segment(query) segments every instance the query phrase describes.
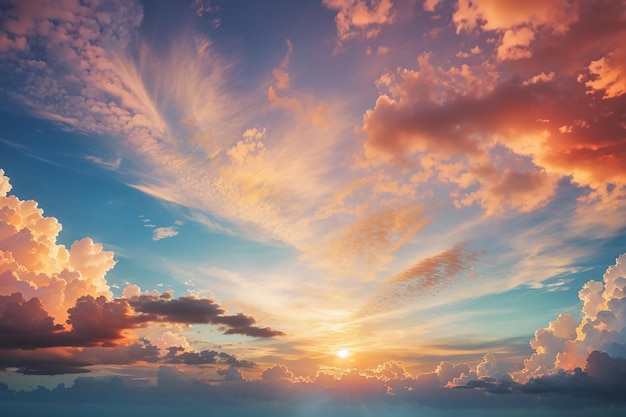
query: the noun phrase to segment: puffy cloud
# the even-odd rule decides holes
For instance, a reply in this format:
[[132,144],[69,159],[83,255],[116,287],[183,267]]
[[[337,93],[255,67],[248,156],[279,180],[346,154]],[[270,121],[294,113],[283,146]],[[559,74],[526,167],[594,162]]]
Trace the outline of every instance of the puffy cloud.
[[[3,335],[0,345],[0,367],[18,367],[23,374],[53,374],[87,372],[89,366],[101,364],[130,364],[140,362],[158,362],[160,349],[172,346],[190,347],[185,337],[166,332],[155,338],[156,346],[136,336],[132,330],[155,323],[202,323],[218,325],[224,334],[242,334],[254,337],[271,337],[284,334],[268,327],[257,327],[255,318],[243,314],[225,315],[225,310],[212,300],[189,297],[172,298],[171,292],[143,294],[137,285],[129,285],[124,290],[124,299],[112,299],[105,275],[114,265],[113,254],[88,238],[76,241],[69,249],[55,242],[62,227],[55,218],[45,217],[35,201],[22,201],[8,193],[11,189],[8,177],[0,174],[0,298],[0,331]],[[250,368],[254,364],[223,352],[214,352],[213,364]],[[184,363],[204,358],[204,352],[187,351],[181,356],[174,355],[166,360]]]
[[579,297],[582,302],[582,316],[578,324],[567,314],[562,314],[546,328],[538,329],[530,345],[536,352],[524,362],[525,367],[522,371],[514,375],[518,380],[525,381],[532,377],[556,372],[558,370],[572,370],[576,368],[583,368],[590,353],[595,350],[607,351],[615,355],[626,355],[626,253],[617,258],[615,265],[608,268],[603,277],[603,282],[588,281],[579,292]]
[[435,371],[442,385],[446,385],[452,382],[463,374],[468,374],[471,368],[465,363],[455,365],[447,361],[445,361],[440,363],[437,367]]
[[69,316],[67,322],[71,327],[68,332],[61,323],[55,325],[52,318],[47,314],[38,298],[33,298],[28,301],[24,300],[21,293],[15,293],[10,296],[0,296],[0,327],[6,336],[0,344],[0,348],[8,349],[32,349],[44,347],[67,346],[114,346],[126,337],[125,331],[137,326],[133,318],[132,311],[127,303],[122,300],[108,302],[103,295],[95,299],[89,295],[81,297],[76,300],[76,305],[68,310]]
[[103,250],[103,246],[87,238],[74,242],[69,249],[56,242],[61,226],[55,217],[46,217],[35,201],[21,201],[15,196],[5,194],[10,190],[9,179],[3,174],[1,182],[4,193],[0,195],[0,294],[21,293],[24,299],[29,300],[36,297],[45,311],[52,317],[55,323],[64,323],[68,316],[68,309],[73,307],[78,298],[85,295],[111,297],[105,275],[115,264],[112,252]]
[[159,349],[164,351],[171,347],[180,347],[186,350],[190,348],[189,342],[186,337],[175,333],[169,330],[168,330],[157,336],[150,337],[150,342]]
[[173,226],[168,226],[170,227],[158,227],[153,230],[153,235],[152,240],[156,241],[172,237],[177,236],[179,232],[177,227]]
[[28,301],[24,300],[21,293],[15,293],[8,296],[0,295],[0,330],[3,335],[2,341],[0,341],[0,348],[11,348],[24,347],[30,349],[43,346],[41,344],[54,343],[49,340],[59,334],[65,328],[60,324],[54,324],[53,320],[43,308],[39,299],[33,298]]
[[497,51],[497,58],[500,60],[515,60],[530,57],[532,54],[528,47],[531,42],[535,39],[535,33],[530,29],[526,27],[521,27],[523,28],[509,29],[504,32],[501,42],[498,46]]
[[339,46],[344,41],[352,38],[359,37],[371,38],[375,37],[379,34],[380,26],[394,23],[395,19],[392,0],[323,0],[323,5],[332,10],[337,10],[337,14],[335,18],[337,29],[337,35],[339,39]]
[[276,365],[263,371],[261,377],[263,381],[271,382],[292,381],[294,376],[292,372],[288,370],[285,366],[281,365]]
[[565,394],[577,393],[575,395],[590,397],[611,402],[622,401],[626,393],[623,382],[626,377],[626,359],[619,357],[615,358],[603,352],[593,350],[586,359],[586,365],[584,369],[576,368],[568,372],[561,370],[552,374],[540,376],[532,379],[520,388],[521,391],[534,394],[554,392]]
[[[392,165],[416,171],[415,182],[448,184],[453,201],[457,207],[479,204],[489,214],[499,214],[508,209],[527,212],[542,207],[555,196],[558,181],[564,177],[570,177],[576,185],[598,189],[611,181],[619,191],[626,180],[622,166],[626,155],[622,142],[623,128],[617,114],[621,96],[613,97],[612,102],[592,104],[590,97],[571,85],[576,82],[571,74],[561,81],[554,71],[533,70],[534,76],[526,75],[523,82],[513,76],[498,82],[498,76],[483,85],[472,83],[473,76],[471,67],[454,68],[434,67],[429,54],[423,54],[418,58],[419,70],[399,69],[397,76],[386,72],[377,83],[382,90],[373,109],[366,111],[360,131],[365,139],[359,161],[361,167]],[[486,73],[498,71],[481,66]],[[568,126],[566,134],[558,128]]]
[[590,63],[588,68],[591,79],[585,82],[585,85],[588,89],[590,93],[604,91],[603,99],[618,97],[626,93],[626,47],[622,46],[603,57]]
[[220,375],[224,377],[223,381],[226,382],[243,382],[244,380],[243,376],[240,371],[236,368],[231,366],[231,367],[220,369],[216,372]]

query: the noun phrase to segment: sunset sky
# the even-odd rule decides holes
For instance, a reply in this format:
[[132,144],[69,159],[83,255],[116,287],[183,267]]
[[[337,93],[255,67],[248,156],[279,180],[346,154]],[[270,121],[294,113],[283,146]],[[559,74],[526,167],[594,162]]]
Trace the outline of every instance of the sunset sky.
[[459,407],[468,415],[511,415],[512,411],[542,415],[621,415],[626,409],[626,116],[626,2],[619,0],[226,0],[144,1],[110,0],[0,1],[0,407],[15,415],[83,415],[84,402],[101,405],[102,415],[123,415],[138,406],[155,416],[171,414],[170,406],[184,404],[180,416],[211,405],[223,415],[454,415]]

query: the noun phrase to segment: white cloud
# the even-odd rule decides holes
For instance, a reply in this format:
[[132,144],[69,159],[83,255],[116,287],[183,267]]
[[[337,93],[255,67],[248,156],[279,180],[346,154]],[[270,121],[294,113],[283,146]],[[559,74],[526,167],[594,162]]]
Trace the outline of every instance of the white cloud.
[[158,227],[153,230],[153,235],[152,240],[157,241],[167,238],[173,237],[178,235],[179,233],[178,228],[174,226],[171,226],[167,227]]

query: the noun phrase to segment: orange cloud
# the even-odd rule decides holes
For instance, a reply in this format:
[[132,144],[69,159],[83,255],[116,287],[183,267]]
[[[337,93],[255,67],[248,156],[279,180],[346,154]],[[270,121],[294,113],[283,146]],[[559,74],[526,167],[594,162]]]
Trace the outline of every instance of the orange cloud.
[[548,2],[533,0],[521,2],[513,0],[459,0],[452,19],[456,26],[457,32],[479,28],[489,31],[503,29],[508,29],[525,25],[535,27],[546,26],[560,33],[566,31],[569,25],[577,19],[577,6],[568,0],[559,0]]
[[406,204],[382,209],[363,215],[360,219],[326,235],[322,243],[311,248],[303,254],[305,259],[315,259],[317,264],[328,267],[332,269],[354,273],[355,269],[363,272],[368,277],[389,262],[393,257],[394,252],[409,242],[429,221],[422,216],[422,207],[410,204]]
[[458,245],[439,254],[422,260],[385,281],[380,287],[377,292],[358,313],[359,316],[364,316],[381,313],[406,306],[417,299],[443,290],[457,280],[464,274],[470,271],[481,252],[469,250],[463,245]]
[[394,23],[395,17],[392,0],[323,0],[323,5],[332,10],[337,10],[337,14],[335,18],[337,29],[337,35],[339,39],[339,46],[345,41],[357,37],[361,37],[370,38],[378,36],[380,30],[380,26]]
[[62,227],[54,217],[45,217],[35,201],[22,201],[7,193],[11,189],[4,171],[0,170],[1,185],[0,204],[0,278],[0,293],[5,294],[20,293],[27,299],[38,297],[44,310],[52,316],[56,323],[64,323],[68,316],[68,309],[74,305],[77,298],[86,295],[111,297],[105,277],[106,272],[115,265],[112,252],[104,251],[102,245],[94,242],[88,237],[74,243],[69,249],[55,241]]

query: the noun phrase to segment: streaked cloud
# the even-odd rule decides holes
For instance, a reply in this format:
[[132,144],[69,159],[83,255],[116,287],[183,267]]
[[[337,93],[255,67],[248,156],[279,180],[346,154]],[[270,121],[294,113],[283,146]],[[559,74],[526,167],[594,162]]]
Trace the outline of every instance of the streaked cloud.
[[380,285],[375,294],[358,313],[359,317],[383,313],[409,305],[417,299],[434,295],[441,292],[458,280],[465,274],[469,274],[481,253],[468,249],[465,245],[460,244],[437,255],[421,260],[410,267],[388,279]]

